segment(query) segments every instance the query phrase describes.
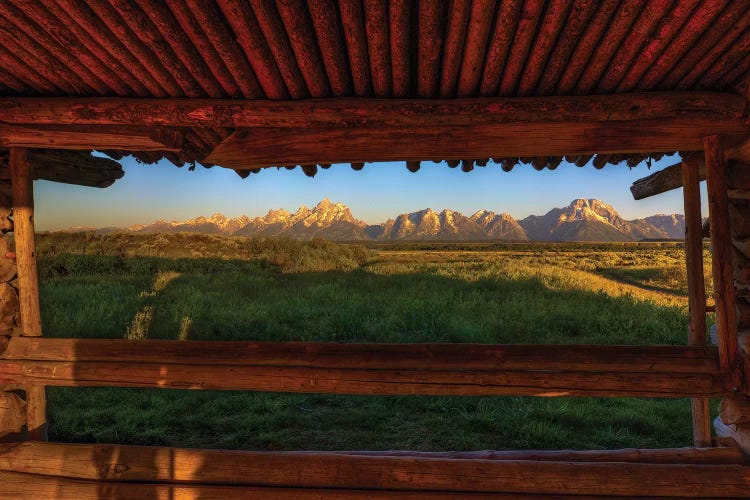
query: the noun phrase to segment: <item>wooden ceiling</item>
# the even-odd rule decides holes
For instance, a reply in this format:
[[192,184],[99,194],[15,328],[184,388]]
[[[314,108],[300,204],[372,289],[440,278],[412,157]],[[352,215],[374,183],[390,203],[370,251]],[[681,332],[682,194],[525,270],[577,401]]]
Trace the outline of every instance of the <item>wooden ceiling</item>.
[[[224,98],[287,100],[346,97],[410,98],[511,97],[606,94],[661,90],[711,90],[750,95],[750,2],[726,0],[295,0],[207,0],[0,0],[0,94],[7,96],[82,96]],[[234,129],[221,127],[193,127],[186,129],[180,151],[137,152],[139,158],[149,163],[165,156],[178,165],[205,159]],[[596,166],[627,160],[628,155],[597,157]],[[538,166],[557,166],[559,158],[527,158]],[[571,157],[582,164],[590,155]],[[630,154],[631,165],[644,156]]]

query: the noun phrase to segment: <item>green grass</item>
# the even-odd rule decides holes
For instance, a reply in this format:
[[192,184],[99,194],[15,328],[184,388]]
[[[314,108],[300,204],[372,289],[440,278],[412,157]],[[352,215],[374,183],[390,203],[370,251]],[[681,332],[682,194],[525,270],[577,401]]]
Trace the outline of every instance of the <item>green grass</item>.
[[[353,342],[407,342],[685,344],[687,327],[686,300],[677,275],[662,270],[680,268],[683,250],[676,244],[548,245],[474,245],[374,246],[369,250],[347,245],[211,237],[200,251],[187,235],[125,238],[66,235],[62,243],[53,235],[42,238],[40,266],[44,335],[58,337],[150,338],[208,340],[297,340]],[[416,449],[421,450],[531,448],[595,448],[684,446],[691,442],[689,403],[683,400],[486,397],[378,397],[105,388],[89,389],[49,389],[50,435],[53,440],[250,449]],[[218,258],[225,248],[233,248],[232,259]],[[178,247],[183,244],[193,249],[188,259]],[[305,255],[304,264],[289,262],[292,257]]]

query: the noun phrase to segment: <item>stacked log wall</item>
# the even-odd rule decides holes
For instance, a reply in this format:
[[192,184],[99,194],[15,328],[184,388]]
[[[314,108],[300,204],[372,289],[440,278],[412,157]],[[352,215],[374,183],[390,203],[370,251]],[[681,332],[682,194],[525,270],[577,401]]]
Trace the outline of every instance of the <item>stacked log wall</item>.
[[748,373],[750,350],[750,165],[734,161],[728,163],[729,214],[730,230],[732,241],[737,326],[739,343],[744,361],[744,384],[732,399],[722,399],[719,409],[719,416],[714,423],[718,436],[733,437],[745,452],[750,452],[750,398],[746,394],[750,380]]
[[[12,193],[11,180],[0,180],[0,336],[11,336],[20,334],[20,310],[15,255],[12,250],[12,239],[10,234],[13,230],[12,209]],[[6,384],[0,386],[0,441],[8,441],[26,438],[24,434],[26,423],[26,407],[25,394],[21,386]],[[0,350],[5,348],[0,344]]]

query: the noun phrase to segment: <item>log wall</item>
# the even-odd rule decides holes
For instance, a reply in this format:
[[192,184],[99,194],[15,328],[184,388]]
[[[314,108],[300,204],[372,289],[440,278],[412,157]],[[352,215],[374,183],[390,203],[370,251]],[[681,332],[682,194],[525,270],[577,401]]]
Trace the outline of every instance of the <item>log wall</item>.
[[[738,162],[729,162],[727,169],[727,185],[729,196],[728,204],[729,212],[730,234],[732,242],[732,256],[737,325],[739,345],[744,363],[744,384],[747,385],[750,379],[747,375],[748,359],[750,352],[750,181],[750,165]],[[725,398],[720,403],[720,415],[713,423],[718,435],[732,437],[746,452],[750,452],[750,397],[737,393],[733,398]]]
[[[12,217],[12,189],[10,180],[0,180],[0,334],[8,336],[13,336],[20,333],[20,311],[18,291],[18,285],[16,280],[17,270],[10,234],[14,227]],[[26,407],[25,394],[18,384],[10,382],[0,383],[0,442],[22,438],[26,423]]]

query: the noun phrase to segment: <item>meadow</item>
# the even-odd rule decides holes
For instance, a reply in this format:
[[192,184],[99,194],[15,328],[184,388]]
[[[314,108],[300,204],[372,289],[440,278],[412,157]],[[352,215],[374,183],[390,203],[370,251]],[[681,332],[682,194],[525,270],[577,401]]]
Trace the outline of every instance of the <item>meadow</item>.
[[[687,303],[682,245],[671,242],[594,244],[400,243],[357,245],[256,238],[231,238],[203,235],[57,234],[39,236],[41,298],[44,335],[58,337],[157,339],[376,342],[424,342],[624,344],[685,344],[687,333]],[[101,442],[263,450],[316,449],[322,450],[381,449],[443,450],[656,447],[686,446],[692,442],[688,400],[491,397],[377,397],[107,388],[49,388],[50,439],[57,441]]]

